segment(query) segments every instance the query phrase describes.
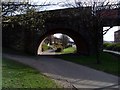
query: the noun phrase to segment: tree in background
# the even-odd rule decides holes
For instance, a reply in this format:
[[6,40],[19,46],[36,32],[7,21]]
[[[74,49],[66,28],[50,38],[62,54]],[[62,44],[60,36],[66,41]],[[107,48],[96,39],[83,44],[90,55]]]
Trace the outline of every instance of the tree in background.
[[69,39],[67,35],[62,34],[60,37],[63,47],[64,48],[66,48],[69,41]]

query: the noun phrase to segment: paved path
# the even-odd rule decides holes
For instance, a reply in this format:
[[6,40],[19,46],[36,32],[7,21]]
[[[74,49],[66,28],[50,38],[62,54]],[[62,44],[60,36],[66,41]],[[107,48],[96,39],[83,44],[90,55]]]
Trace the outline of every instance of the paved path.
[[98,71],[81,65],[76,64],[59,59],[52,58],[48,57],[35,57],[19,56],[15,55],[3,54],[3,57],[6,57],[22,63],[29,65],[34,68],[38,70],[44,74],[52,78],[61,82],[64,87],[68,87],[83,88],[105,88],[105,89],[106,90],[106,88],[114,88],[118,88],[118,82],[119,78],[113,75]]
[[57,54],[57,52],[56,54],[54,50],[47,50],[42,52],[41,51],[41,55],[53,55]]
[[105,52],[112,53],[118,55],[120,55],[120,52],[109,50],[102,50]]

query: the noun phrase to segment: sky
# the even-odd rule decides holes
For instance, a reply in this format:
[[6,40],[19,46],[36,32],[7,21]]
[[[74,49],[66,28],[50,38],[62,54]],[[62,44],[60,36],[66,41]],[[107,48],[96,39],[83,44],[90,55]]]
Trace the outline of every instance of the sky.
[[[58,34],[54,34],[55,37],[60,38],[60,36],[63,34],[59,33],[56,33]],[[73,42],[75,41],[70,37],[68,35],[69,40]]]
[[[114,41],[114,32],[118,30],[120,30],[120,26],[115,26],[109,30],[103,37],[103,40],[106,41]],[[108,28],[110,27],[104,27],[103,30],[107,29]]]
[[[114,3],[120,1],[118,0],[29,0],[29,2],[36,4],[56,4],[58,5],[53,6],[49,6],[44,8],[46,10],[50,9],[49,10],[64,8],[68,8],[66,7],[61,7],[62,5],[70,3],[68,4],[71,4],[75,6],[75,1],[78,2],[78,1],[81,2],[86,2],[87,4],[88,5],[95,2],[104,2],[109,3],[107,2],[112,3]],[[57,4],[59,3],[59,5]]]
[[[114,2],[118,2],[119,0],[1,0],[6,2],[11,1],[12,3],[13,1],[26,2],[28,1],[33,4],[45,5],[45,4],[57,4],[57,5],[51,5],[51,6],[42,7],[42,10],[54,10],[54,9],[62,9],[62,8],[67,8],[67,7],[63,7],[62,5],[70,3],[69,4],[71,4],[75,6],[75,1],[77,2],[77,1],[80,1],[80,2],[86,2],[88,6],[88,4],[90,4],[95,2],[103,2],[103,1],[107,3],[107,2],[114,3]],[[59,4],[59,5],[58,5]]]

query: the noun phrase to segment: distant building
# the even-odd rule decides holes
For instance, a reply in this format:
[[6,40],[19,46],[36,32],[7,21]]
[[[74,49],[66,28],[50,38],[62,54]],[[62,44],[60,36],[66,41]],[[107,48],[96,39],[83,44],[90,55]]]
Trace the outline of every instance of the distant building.
[[120,41],[120,30],[119,30],[115,32],[114,33],[114,41],[115,43],[119,43]]

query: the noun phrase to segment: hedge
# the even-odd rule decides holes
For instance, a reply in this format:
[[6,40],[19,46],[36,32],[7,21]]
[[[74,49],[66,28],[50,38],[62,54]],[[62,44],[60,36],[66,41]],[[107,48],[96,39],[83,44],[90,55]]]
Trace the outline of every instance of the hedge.
[[115,51],[119,51],[120,53],[120,43],[104,43],[103,45],[103,49],[111,50]]

